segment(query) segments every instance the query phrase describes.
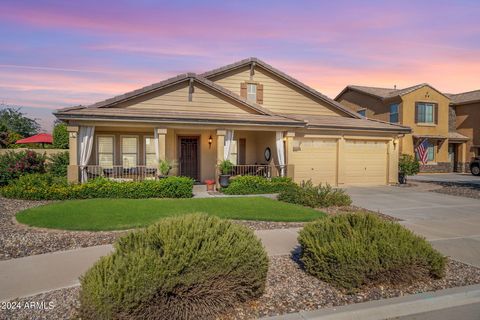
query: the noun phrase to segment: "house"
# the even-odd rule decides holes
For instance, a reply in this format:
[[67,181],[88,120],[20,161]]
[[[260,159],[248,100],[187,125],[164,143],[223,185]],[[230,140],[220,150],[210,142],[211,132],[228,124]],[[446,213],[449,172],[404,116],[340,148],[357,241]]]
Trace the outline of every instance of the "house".
[[235,164],[232,174],[251,174],[265,176],[289,176],[298,182],[311,179],[315,183],[329,183],[333,185],[376,184],[382,185],[396,183],[398,174],[398,138],[410,132],[410,128],[377,120],[368,120],[279,70],[256,58],[250,58],[201,74],[188,73],[88,106],[81,106],[62,109],[55,113],[57,118],[68,123],[70,152],[69,181],[84,181],[90,177],[103,176],[114,179],[153,179],[156,175],[159,160],[166,160],[174,166],[169,174],[187,176],[199,181],[218,178],[218,163],[228,158]]
[[466,167],[468,168],[469,162],[472,158],[480,156],[480,90],[475,91],[473,91],[457,94],[448,94],[451,100],[451,106],[454,111],[456,118],[456,128],[459,133],[469,138],[466,149],[467,153],[466,161],[467,159]]
[[416,147],[425,141],[427,150],[427,163],[421,165],[420,172],[449,172],[456,171],[463,172],[467,161],[467,145],[469,137],[456,130],[455,110],[450,106],[450,97],[427,84],[423,83],[403,89],[391,88],[382,88],[352,85],[348,86],[338,94],[335,100],[347,108],[369,119],[376,119],[405,126],[412,127],[412,133],[405,134],[400,140],[400,153],[416,155]]

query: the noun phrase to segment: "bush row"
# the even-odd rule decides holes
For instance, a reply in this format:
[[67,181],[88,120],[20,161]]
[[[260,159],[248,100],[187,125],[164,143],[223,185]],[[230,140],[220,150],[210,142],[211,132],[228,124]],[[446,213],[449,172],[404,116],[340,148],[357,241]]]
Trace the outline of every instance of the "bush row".
[[185,177],[169,177],[164,179],[139,181],[117,182],[102,178],[93,179],[83,184],[68,184],[66,178],[57,177],[51,174],[28,174],[10,182],[10,184],[0,189],[0,192],[4,197],[11,198],[33,200],[57,200],[76,199],[99,198],[187,198],[192,197],[193,183],[192,179]]
[[149,227],[145,230],[132,233],[120,239],[116,244],[114,253],[99,260],[81,279],[80,306],[80,318],[85,319],[214,319],[226,309],[236,304],[260,296],[264,291],[268,265],[268,257],[260,241],[251,230],[243,226],[211,216],[195,214],[179,217],[162,219],[160,223]]
[[290,178],[286,177],[276,177],[269,179],[263,177],[257,176],[240,176],[232,178],[228,187],[222,190],[225,194],[234,195],[259,194],[265,194],[278,193],[283,190],[292,186],[296,184]]
[[371,283],[384,282],[397,283],[430,277],[438,278],[444,276],[446,259],[429,244],[425,239],[415,235],[398,223],[383,220],[372,214],[350,214],[346,215],[332,216],[308,224],[299,232],[299,241],[302,248],[301,259],[307,272],[325,281],[345,289],[352,290]]
[[351,197],[342,189],[334,188],[327,184],[315,186],[310,180],[306,182],[302,182],[300,185],[294,184],[291,188],[286,188],[280,192],[278,199],[282,201],[305,206],[314,207],[346,206],[351,204]]

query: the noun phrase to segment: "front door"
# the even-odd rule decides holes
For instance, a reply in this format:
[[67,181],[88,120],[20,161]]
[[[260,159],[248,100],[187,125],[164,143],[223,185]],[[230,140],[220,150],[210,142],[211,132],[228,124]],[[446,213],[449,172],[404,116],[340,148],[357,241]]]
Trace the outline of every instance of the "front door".
[[180,167],[180,175],[189,177],[197,181],[199,180],[199,148],[198,137],[180,137],[179,139],[180,149],[179,147],[180,155],[179,154],[180,162],[179,160]]

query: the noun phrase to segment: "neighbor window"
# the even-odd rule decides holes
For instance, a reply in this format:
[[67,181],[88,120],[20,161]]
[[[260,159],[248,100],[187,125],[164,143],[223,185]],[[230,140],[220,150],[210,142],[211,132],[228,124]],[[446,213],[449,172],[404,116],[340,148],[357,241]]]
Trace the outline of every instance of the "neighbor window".
[[251,101],[256,102],[257,94],[257,85],[255,84],[247,84],[247,100]]
[[[429,161],[430,162],[435,160],[435,149],[434,144],[430,143],[432,142],[427,142],[427,161]],[[420,158],[417,152],[415,152],[416,158],[418,160],[420,160]]]
[[366,109],[360,109],[362,110],[358,110],[357,113],[362,116],[365,117],[366,117]]
[[434,115],[435,105],[431,103],[417,103],[417,122],[420,123],[433,123],[434,121]]
[[390,122],[393,123],[398,123],[399,121],[399,113],[398,115],[399,109],[399,105],[397,104],[391,104],[390,107]]
[[113,136],[99,136],[97,139],[97,149],[98,165],[104,167],[111,167],[113,166],[114,154],[114,140]]
[[145,137],[145,165],[149,167],[156,167],[157,164],[156,161],[155,144],[154,146],[155,141],[153,137]]
[[137,151],[138,145],[138,141],[137,137],[122,137],[121,151],[122,153],[122,165],[125,167],[132,167],[137,165],[137,159],[138,149]]

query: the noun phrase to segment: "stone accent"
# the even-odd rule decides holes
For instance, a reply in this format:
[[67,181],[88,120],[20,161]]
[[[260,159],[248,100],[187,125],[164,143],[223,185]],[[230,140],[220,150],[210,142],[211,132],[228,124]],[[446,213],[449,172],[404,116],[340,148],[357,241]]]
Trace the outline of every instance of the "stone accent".
[[448,127],[449,132],[455,132],[456,130],[456,112],[454,107],[450,106],[449,107]]
[[430,164],[424,165],[420,164],[420,172],[423,173],[445,173],[452,172],[453,168],[452,169],[452,164],[449,162],[440,162],[434,165]]

